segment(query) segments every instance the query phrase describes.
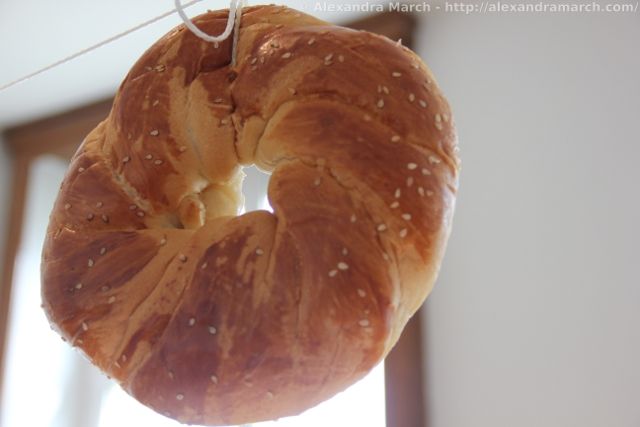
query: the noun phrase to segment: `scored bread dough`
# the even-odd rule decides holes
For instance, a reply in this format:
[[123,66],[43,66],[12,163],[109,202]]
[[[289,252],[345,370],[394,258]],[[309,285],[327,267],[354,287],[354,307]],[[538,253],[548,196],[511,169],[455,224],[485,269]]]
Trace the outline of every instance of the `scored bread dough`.
[[[235,67],[230,65],[231,41],[208,44],[180,26],[163,37],[138,60],[120,87],[109,116],[88,135],[73,158],[52,212],[43,254],[42,291],[44,308],[53,327],[140,402],[181,422],[211,425],[243,424],[297,414],[333,396],[366,375],[387,354],[434,284],[448,238],[458,182],[457,142],[451,112],[426,66],[408,49],[379,35],[337,27],[283,6],[258,6],[243,9]],[[237,215],[242,202],[242,166],[253,164],[271,173],[267,195],[274,212],[258,211]],[[226,26],[227,11],[213,11],[193,19],[204,32],[217,35]]]

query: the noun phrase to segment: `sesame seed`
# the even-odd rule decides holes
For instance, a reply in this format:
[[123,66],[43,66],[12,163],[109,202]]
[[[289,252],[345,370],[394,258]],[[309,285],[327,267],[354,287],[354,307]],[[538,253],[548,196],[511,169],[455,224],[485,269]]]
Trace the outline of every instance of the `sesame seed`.
[[101,254],[99,255],[103,255],[105,254],[107,249],[105,248],[107,247],[102,247],[99,252]]
[[401,139],[401,137],[397,135],[395,135],[391,137],[391,141],[394,142],[399,142]]
[[343,247],[341,252],[343,256],[349,255],[348,254],[348,249],[345,247]]
[[435,156],[431,155],[430,155],[428,159],[429,159],[429,162],[433,164],[437,164],[441,162],[439,158]]
[[264,253],[263,249],[259,248],[257,248],[255,252],[258,255],[263,255]]
[[158,159],[159,160],[155,160],[154,163],[156,165],[160,165],[164,162],[162,160]]
[[349,267],[347,263],[343,262],[339,262],[337,265],[338,269],[343,271],[348,270]]
[[414,182],[414,178],[412,177],[408,177],[406,181],[406,183],[407,187],[411,187],[412,186]]
[[287,52],[281,55],[282,58],[287,59],[291,57],[292,55],[292,53],[291,52]]
[[176,394],[176,399],[180,401],[182,401],[184,399],[184,395],[180,393]]
[[422,100],[419,100],[419,103],[421,107],[426,108],[427,106],[427,105],[426,101]]
[[159,135],[159,131],[155,129],[151,131],[150,134],[152,136],[157,136]]
[[172,371],[168,371],[168,377],[173,380],[174,378],[174,373]]
[[225,125],[229,123],[229,120],[225,118],[224,118],[220,120],[220,124]]
[[363,298],[366,296],[366,292],[362,289],[357,289],[357,292],[360,297]]
[[418,189],[417,190],[421,197],[424,197],[425,193],[423,187],[418,187]]
[[88,329],[88,324],[86,322],[82,322],[81,326],[84,331],[87,331]]
[[437,122],[441,122],[442,119],[440,114],[435,114],[435,121]]
[[182,146],[179,148],[179,152],[184,152],[188,149],[187,148],[186,146]]
[[181,262],[186,262],[187,260],[187,256],[183,254],[180,254],[178,258]]
[[145,213],[143,211],[139,211],[135,213],[137,214],[136,215],[139,217],[144,217]]
[[400,188],[398,188],[395,190],[394,197],[396,198],[400,198],[401,194],[401,192]]
[[150,160],[153,158],[152,154],[147,154],[145,157],[145,159]]
[[162,238],[160,241],[160,245],[165,245],[167,243],[167,239],[166,238]]
[[344,57],[343,55],[339,55],[338,57],[338,61],[342,63],[344,62]]
[[121,368],[120,364],[116,361],[114,364],[117,368]]
[[383,108],[385,104],[383,99],[379,99],[376,105],[377,105],[377,107],[381,109],[382,108]]
[[250,62],[251,65],[256,64],[258,60],[257,56],[256,58],[255,56]]
[[442,119],[446,122],[450,121],[449,120],[449,116],[445,113],[442,114]]
[[406,237],[408,232],[406,228],[404,228],[400,230],[399,235],[402,238]]
[[414,93],[410,93],[408,97],[409,102],[414,102],[415,100],[415,95]]
[[313,37],[306,43],[309,45],[311,45],[315,43],[315,37]]
[[101,214],[101,218],[104,223],[108,223],[109,221],[109,219],[107,215],[103,214],[102,216]]
[[155,100],[152,104],[153,107],[154,105],[154,107],[158,105],[160,102],[159,100]]
[[435,193],[432,191],[427,191],[426,193],[428,197],[430,197]]
[[128,361],[127,360],[127,356],[124,354],[121,355],[121,360],[124,362]]
[[116,301],[116,297],[114,296],[110,296],[108,299],[108,304],[112,304]]
[[377,87],[377,91],[378,93],[382,93],[382,85],[378,85]]
[[215,98],[213,102],[217,104],[219,104],[223,102],[223,99],[221,98]]
[[99,208],[103,207],[103,203],[101,202],[97,202],[96,205],[97,208]]
[[383,256],[382,254],[384,260],[389,261],[390,259],[389,255],[385,252],[384,254],[383,252]]
[[354,214],[352,214],[350,218],[350,222],[353,223],[355,223],[357,219],[356,215]]
[[274,394],[270,391],[268,391],[267,390],[266,395],[269,399],[273,399],[274,398]]
[[69,210],[71,208],[71,204],[67,203],[64,205],[64,209],[67,210]]
[[213,335],[215,335],[217,333],[217,329],[213,326],[209,326],[208,329],[209,333]]
[[211,374],[210,379],[214,384],[217,384],[218,383],[218,379],[216,375],[212,375]]
[[208,267],[208,263],[204,262],[206,263],[204,263],[201,265],[201,269],[206,269]]
[[436,129],[441,130],[439,131],[443,130],[443,126],[441,122],[436,121],[435,124]]
[[332,53],[329,54],[324,57],[324,61],[326,62],[331,60],[332,59],[334,54]]
[[395,208],[399,207],[399,203],[398,201],[394,201],[394,202],[390,204],[390,208],[393,209],[397,209]]
[[133,204],[131,205],[129,205],[129,209],[131,210],[135,210],[137,209],[137,205]]
[[401,215],[402,219],[406,220],[407,221],[411,220],[412,217],[411,214],[407,213],[405,213]]
[[380,224],[377,226],[377,230],[381,232],[385,231],[387,228],[388,227],[384,224]]
[[90,221],[93,220],[94,216],[94,214],[93,213],[89,213],[86,218]]
[[416,169],[418,165],[416,163],[412,163],[412,162],[407,164],[407,168],[410,170],[414,170]]
[[338,271],[334,269],[328,272],[328,276],[331,277],[335,277],[337,275]]
[[100,292],[106,292],[110,290],[111,289],[110,286],[106,285],[102,285],[104,286],[101,286],[100,290],[102,291]]
[[193,317],[191,317],[188,322],[189,327],[190,326],[194,326],[196,322],[196,319]]
[[79,167],[78,172],[81,173],[85,171],[85,168],[83,167]]
[[79,290],[80,289],[84,286],[83,285],[82,283],[77,283],[75,286],[75,288]]
[[288,88],[288,90],[291,95],[295,95],[296,93],[296,89],[292,88]]
[[392,71],[392,76],[398,78],[396,77],[401,77],[402,75],[402,73],[395,71],[393,73]]
[[421,173],[426,176],[427,175],[431,175],[431,172],[427,169],[426,168],[422,168]]
[[383,85],[382,87],[382,91],[386,94],[389,95],[390,92],[389,91],[388,87]]
[[358,322],[358,324],[362,327],[366,327],[370,325],[370,324],[369,320],[365,319],[363,319]]
[[317,186],[316,187],[320,185],[321,181],[321,177],[320,179],[319,177],[315,179],[313,184],[315,185],[313,186]]
[[89,266],[87,267],[93,267],[95,263],[93,259],[89,258],[88,261],[87,265]]
[[366,122],[368,122],[372,121],[372,117],[370,115],[366,114],[363,117]]

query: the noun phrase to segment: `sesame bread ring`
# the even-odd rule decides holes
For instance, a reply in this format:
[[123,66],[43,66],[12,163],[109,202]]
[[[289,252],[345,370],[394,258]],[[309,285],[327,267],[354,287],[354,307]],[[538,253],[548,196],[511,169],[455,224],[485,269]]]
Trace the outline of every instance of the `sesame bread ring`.
[[[43,253],[42,292],[44,307],[53,328],[140,402],[180,422],[211,425],[242,424],[297,414],[333,396],[366,375],[390,351],[406,323],[430,292],[438,271],[450,229],[458,178],[455,134],[450,109],[425,65],[413,52],[381,36],[331,25],[294,10],[275,6],[244,8],[235,66],[230,65],[232,40],[216,44],[206,43],[181,26],[164,36],[139,59],[120,87],[109,116],[88,135],[73,158],[52,212]],[[274,212],[258,211],[237,215],[242,205],[242,166],[253,164],[271,173],[268,196]],[[214,11],[193,20],[207,34],[219,34],[226,25],[228,11]]]

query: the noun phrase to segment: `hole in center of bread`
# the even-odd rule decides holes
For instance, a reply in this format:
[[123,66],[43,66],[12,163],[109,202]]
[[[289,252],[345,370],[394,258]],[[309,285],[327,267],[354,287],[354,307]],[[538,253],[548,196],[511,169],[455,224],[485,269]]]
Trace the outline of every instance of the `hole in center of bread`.
[[267,199],[267,191],[270,174],[259,169],[254,165],[248,167],[244,167],[243,171],[245,175],[242,186],[242,192],[244,196],[244,206],[241,211],[241,214],[252,211],[261,210],[273,211]]

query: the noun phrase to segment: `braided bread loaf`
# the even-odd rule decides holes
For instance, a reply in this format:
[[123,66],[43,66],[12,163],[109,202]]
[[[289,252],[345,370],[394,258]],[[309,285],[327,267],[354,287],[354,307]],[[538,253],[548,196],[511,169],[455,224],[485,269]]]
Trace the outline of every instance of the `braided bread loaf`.
[[[140,402],[182,422],[213,425],[246,423],[296,414],[336,394],[367,374],[389,352],[410,317],[424,301],[436,277],[449,232],[457,185],[458,165],[450,110],[426,67],[413,52],[383,37],[334,26],[287,8],[263,6],[244,9],[235,67],[230,65],[231,40],[215,45],[203,41],[181,26],[164,36],[140,58],[120,87],[110,115],[89,134],[73,158],[52,213],[42,257],[43,305],[53,327]],[[256,211],[237,216],[242,204],[242,165],[252,164],[272,173],[267,193],[274,212]],[[202,15],[193,21],[208,34],[220,34],[227,21],[227,10]]]

